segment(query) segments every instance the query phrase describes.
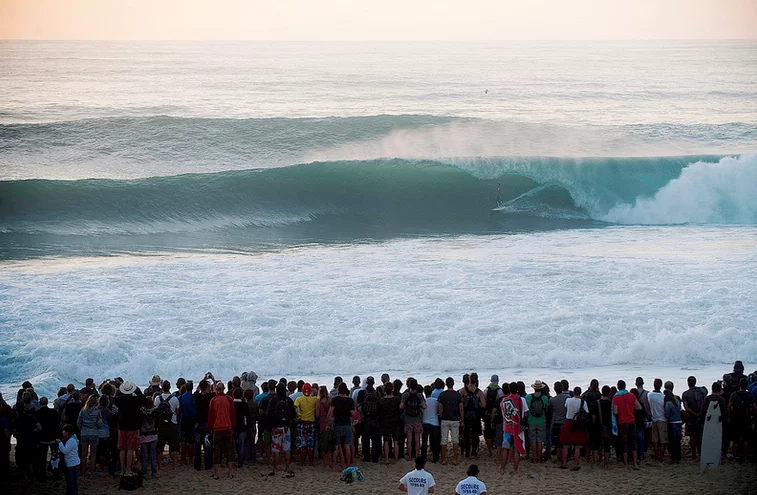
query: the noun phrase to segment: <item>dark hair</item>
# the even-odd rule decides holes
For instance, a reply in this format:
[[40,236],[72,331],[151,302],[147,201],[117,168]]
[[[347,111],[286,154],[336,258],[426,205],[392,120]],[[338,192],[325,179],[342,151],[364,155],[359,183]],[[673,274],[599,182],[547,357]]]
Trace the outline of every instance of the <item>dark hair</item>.
[[714,393],[718,393],[722,391],[722,386],[720,381],[715,381],[717,382],[713,382],[712,387],[712,392]]
[[164,393],[168,393],[170,390],[171,383],[167,380],[165,380],[162,384],[162,389]]
[[339,384],[338,389],[338,393],[341,395],[345,395],[349,394],[349,389],[346,383],[343,382]]
[[568,391],[569,389],[569,383],[567,379],[561,379],[560,382],[563,388],[563,391]]
[[394,389],[393,383],[390,381],[389,381],[384,384],[384,390],[385,394],[392,394]]
[[187,388],[186,384],[182,385],[181,384],[180,390],[180,394],[183,394],[187,392]]
[[472,372],[469,376],[469,383],[473,384],[477,386],[478,386],[479,382],[478,374],[476,372]]
[[687,379],[687,383],[689,387],[694,387],[696,384],[696,377],[692,376],[689,376]]
[[609,396],[611,392],[611,390],[609,386],[608,385],[604,385],[601,390],[602,397],[603,396]]
[[416,379],[414,378],[410,378],[408,381],[408,388],[412,391],[417,391],[418,385],[418,383]]
[[296,383],[297,389],[298,391],[302,391],[303,385],[304,387],[305,381],[301,379]]
[[269,392],[269,387],[267,382],[263,382],[261,385],[261,388],[262,392]]
[[453,378],[451,377],[447,377],[445,382],[447,387],[451,389],[454,387],[455,382]]
[[575,397],[580,397],[582,390],[580,386],[575,386],[573,392]]
[[235,389],[236,388],[241,386],[241,378],[238,376],[234,376],[231,381],[231,382]]
[[102,393],[105,395],[112,396],[114,393],[114,386],[109,383],[106,383],[102,388]]
[[394,387],[394,392],[398,394],[401,392],[403,386],[403,382],[401,380],[397,379],[395,379],[393,383]]
[[560,394],[563,390],[561,382],[555,382],[554,385],[554,391],[556,394]]
[[637,388],[633,388],[632,390],[631,388],[631,392],[637,400],[641,400],[640,395],[640,394]]
[[110,404],[110,397],[107,395],[102,395],[99,399],[99,406],[108,408]]
[[599,387],[599,383],[597,379],[592,379],[590,383],[590,387],[595,389]]
[[617,385],[617,389],[620,390],[625,390],[626,388],[626,384],[624,380],[618,380]]
[[476,464],[472,464],[468,467],[467,471],[467,475],[470,476],[476,477],[480,472],[478,467]]
[[434,387],[435,389],[439,389],[444,388],[445,384],[445,382],[440,378],[436,378],[434,382]]
[[287,384],[287,390],[291,393],[293,393],[296,389],[297,391],[297,383],[293,381],[289,381]]
[[520,381],[519,380],[516,384],[517,388],[517,393],[522,396],[526,396],[526,386],[524,382]]
[[334,386],[335,388],[338,387],[339,384],[343,382],[343,380],[341,376],[336,376],[334,380]]
[[74,432],[75,431],[73,425],[69,424],[65,424],[62,428],[62,431],[65,433],[69,433],[67,434],[72,435]]
[[421,456],[419,456],[415,458],[415,465],[416,469],[423,469],[426,463],[426,458]]
[[509,385],[510,390],[510,394],[516,394],[518,390],[518,387],[516,382],[510,382]]
[[176,384],[177,388],[180,388],[187,383],[186,381],[183,377],[179,377],[181,378],[178,378]]
[[504,382],[501,388],[504,395],[510,395],[510,387],[509,383]]
[[353,385],[357,386],[358,385],[360,384],[361,380],[359,376],[353,376],[352,381]]
[[424,394],[426,397],[426,398],[430,397],[434,389],[433,388],[431,385],[427,385],[423,387]]
[[639,386],[643,386],[644,382],[643,378],[639,376],[635,379],[635,383],[637,387]]
[[739,385],[740,389],[745,390],[746,390],[748,386],[748,382],[747,378],[743,378],[739,381]]
[[205,379],[204,379],[199,382],[199,388],[201,391],[205,391],[207,390],[209,386],[209,382]]
[[60,387],[60,388],[58,391],[57,396],[60,397],[63,395],[64,395],[68,392],[67,391],[65,387]]
[[655,378],[653,383],[655,391],[656,390],[660,390],[662,387],[663,383],[661,379],[659,378]]
[[232,393],[234,399],[242,399],[243,395],[243,390],[239,387],[238,387],[234,389]]

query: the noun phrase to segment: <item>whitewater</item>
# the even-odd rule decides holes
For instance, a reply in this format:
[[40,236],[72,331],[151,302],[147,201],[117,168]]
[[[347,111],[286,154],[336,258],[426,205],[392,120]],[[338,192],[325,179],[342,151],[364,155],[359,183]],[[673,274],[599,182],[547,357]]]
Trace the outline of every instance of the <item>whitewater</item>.
[[152,374],[198,376],[208,370],[225,377],[253,368],[262,376],[298,375],[325,380],[336,374],[413,373],[423,378],[475,369],[530,379],[587,379],[599,369],[608,380],[648,371],[680,380],[695,372],[711,382],[738,358],[754,369],[757,353],[757,129],[757,42],[283,43],[56,43],[0,42],[0,169],[0,390],[11,391],[27,378],[48,394],[60,384],[122,375],[144,383]]

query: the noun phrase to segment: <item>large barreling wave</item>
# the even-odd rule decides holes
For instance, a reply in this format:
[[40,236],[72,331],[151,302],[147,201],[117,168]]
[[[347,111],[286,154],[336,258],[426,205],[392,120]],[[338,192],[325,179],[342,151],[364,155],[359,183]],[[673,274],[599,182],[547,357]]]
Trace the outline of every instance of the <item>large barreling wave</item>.
[[344,242],[418,235],[448,235],[508,232],[618,224],[757,224],[757,155],[698,154],[659,154],[675,135],[694,140],[701,132],[726,142],[749,143],[757,133],[753,126],[729,125],[711,127],[625,126],[618,128],[579,129],[563,126],[427,116],[388,116],[308,119],[250,119],[114,118],[55,123],[0,125],[0,157],[6,165],[0,187],[0,257],[12,257],[74,251],[169,249],[245,249],[280,243]]

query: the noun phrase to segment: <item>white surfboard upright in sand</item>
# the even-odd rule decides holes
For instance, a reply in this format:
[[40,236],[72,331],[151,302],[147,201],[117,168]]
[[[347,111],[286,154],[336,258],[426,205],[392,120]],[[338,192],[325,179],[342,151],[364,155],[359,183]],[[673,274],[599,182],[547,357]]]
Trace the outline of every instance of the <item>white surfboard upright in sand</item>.
[[714,469],[718,467],[721,457],[722,429],[721,416],[725,414],[725,411],[721,411],[717,401],[712,401],[709,406],[705,418],[702,436],[701,452],[700,469],[700,473],[708,469]]

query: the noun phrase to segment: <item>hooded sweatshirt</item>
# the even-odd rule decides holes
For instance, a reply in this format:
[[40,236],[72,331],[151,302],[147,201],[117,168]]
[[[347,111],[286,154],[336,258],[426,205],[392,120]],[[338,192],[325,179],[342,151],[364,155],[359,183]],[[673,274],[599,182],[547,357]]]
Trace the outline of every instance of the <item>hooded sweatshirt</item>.
[[259,387],[255,384],[258,378],[257,374],[253,371],[248,371],[250,372],[243,373],[241,377],[241,386],[243,390],[252,389],[255,396],[260,394]]

